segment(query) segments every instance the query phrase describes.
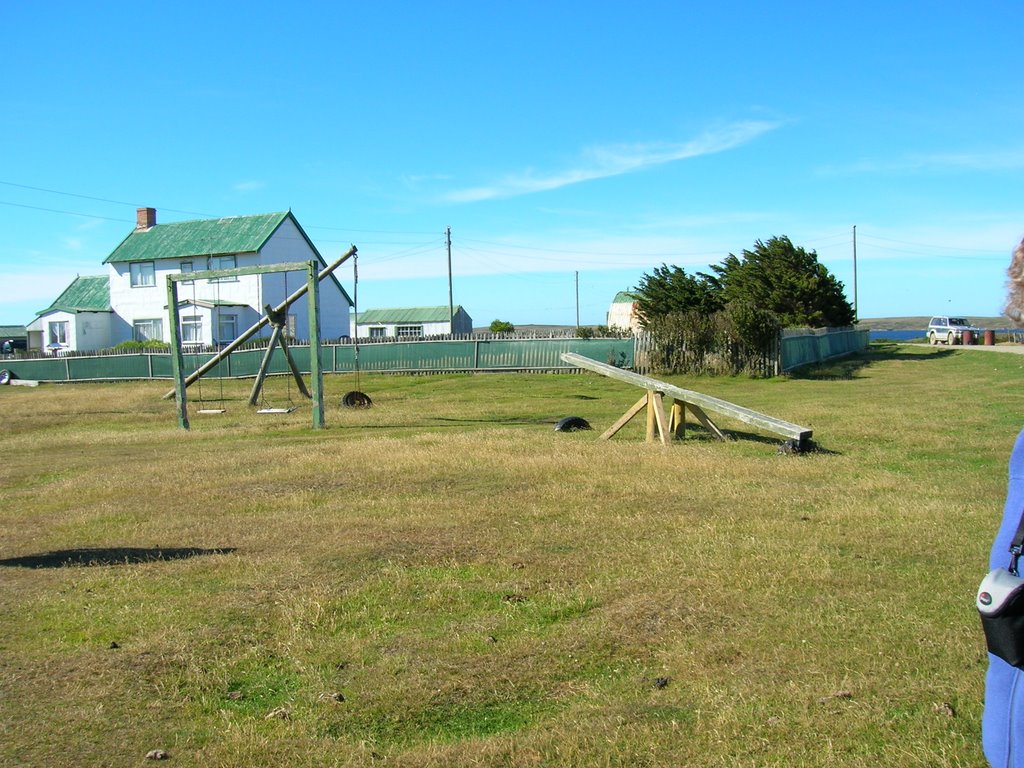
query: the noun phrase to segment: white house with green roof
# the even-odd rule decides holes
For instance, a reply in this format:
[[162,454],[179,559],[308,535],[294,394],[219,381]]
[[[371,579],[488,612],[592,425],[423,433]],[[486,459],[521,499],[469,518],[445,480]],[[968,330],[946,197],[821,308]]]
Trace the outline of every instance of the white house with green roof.
[[[297,262],[317,261],[323,269],[327,264],[290,211],[257,215],[157,224],[154,208],[139,208],[136,227],[104,261],[108,270],[105,295],[91,297],[91,312],[106,311],[107,331],[91,328],[89,333],[80,332],[74,318],[54,314],[69,304],[68,292],[75,298],[85,288],[76,282],[30,326],[45,337],[41,346],[67,350],[88,351],[130,340],[169,340],[166,276],[173,274]],[[304,271],[178,282],[181,337],[186,344],[209,345],[228,343],[260,319],[265,305],[275,306],[307,281]],[[319,299],[322,337],[328,339],[349,336],[352,300],[333,274],[321,282]],[[308,327],[306,300],[301,299],[289,308],[287,331],[291,337],[304,342]],[[91,324],[100,318],[89,318]]]
[[431,307],[397,308],[373,309],[359,313],[356,320],[356,338],[402,338],[411,339],[442,335],[470,335],[473,330],[473,321],[463,307],[456,305],[450,310],[449,306]]
[[109,279],[107,275],[77,277],[47,309],[38,313],[34,321],[26,326],[28,348],[45,350],[51,354],[59,354],[68,350],[92,350],[110,346],[115,323],[110,302]]

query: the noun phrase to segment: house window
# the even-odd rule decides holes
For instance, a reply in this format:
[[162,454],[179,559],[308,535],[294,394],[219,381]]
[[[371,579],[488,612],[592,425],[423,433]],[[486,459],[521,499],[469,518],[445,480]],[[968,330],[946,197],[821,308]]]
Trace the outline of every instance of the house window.
[[423,336],[423,325],[411,325],[409,326],[397,326],[396,331],[396,336],[399,338],[418,338]]
[[[216,270],[235,269],[237,266],[236,255],[228,255],[226,256],[215,256],[210,259],[210,270]],[[231,276],[212,279],[210,282],[238,282],[238,276]]]
[[130,283],[131,287],[151,287],[156,286],[154,262],[136,262],[130,264]]
[[69,321],[49,322],[48,331],[49,345],[59,345],[66,346],[68,343],[69,327]]
[[[180,265],[180,270],[183,274],[195,272],[194,267],[192,260],[189,261],[182,261]],[[193,284],[194,280],[182,280],[181,283],[183,285],[189,285]]]
[[135,341],[145,341],[149,340],[162,341],[162,319],[144,319],[142,320],[135,320],[133,324],[133,337]]
[[237,324],[237,316],[233,314],[222,314],[218,316],[218,341],[221,343],[234,341],[238,337]]
[[384,327],[369,327],[368,332],[369,338],[385,338],[387,335],[387,329]]
[[182,342],[186,344],[201,344],[203,340],[202,335],[202,317],[198,315],[191,315],[187,316],[182,316],[181,322],[182,334],[181,333]]

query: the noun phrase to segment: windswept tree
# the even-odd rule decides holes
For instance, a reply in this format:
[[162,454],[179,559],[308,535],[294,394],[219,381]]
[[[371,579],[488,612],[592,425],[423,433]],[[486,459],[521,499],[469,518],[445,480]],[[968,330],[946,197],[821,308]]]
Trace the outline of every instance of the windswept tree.
[[515,327],[512,322],[495,319],[490,324],[489,328],[490,332],[496,334],[511,333],[515,333]]
[[720,265],[711,265],[721,289],[721,296],[726,304],[742,302],[758,309],[774,312],[783,326],[838,327],[852,325],[855,320],[854,310],[845,297],[843,284],[819,262],[815,251],[794,246],[787,236],[771,237],[767,242],[757,241],[753,249],[742,251],[740,258],[730,253]]
[[694,311],[707,316],[723,309],[724,305],[721,295],[721,288],[714,277],[701,273],[689,276],[682,267],[663,265],[654,269],[653,274],[644,274],[633,293],[636,297],[638,313],[645,326],[654,319],[678,313]]

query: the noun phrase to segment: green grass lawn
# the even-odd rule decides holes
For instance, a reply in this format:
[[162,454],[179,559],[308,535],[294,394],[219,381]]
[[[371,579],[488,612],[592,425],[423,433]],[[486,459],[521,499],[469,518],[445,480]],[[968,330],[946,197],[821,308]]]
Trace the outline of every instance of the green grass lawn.
[[[0,387],[4,457],[0,467],[0,765],[140,765],[152,749],[164,749],[178,766],[597,766],[981,766],[979,726],[986,653],[973,601],[1001,510],[1009,449],[1024,421],[1023,356],[876,344],[866,354],[775,380],[669,377],[671,382],[812,428],[819,451],[794,457],[777,453],[779,440],[721,421],[734,439],[722,444],[691,424],[685,441],[666,447],[645,443],[642,415],[609,442],[597,439],[643,392],[597,375],[361,376],[374,408],[348,411],[338,404],[352,377],[327,377],[327,429],[314,432],[307,404],[285,416],[256,416],[244,405],[250,382],[226,382],[225,415],[192,415],[192,430],[179,430],[165,382]],[[596,431],[560,434],[552,426],[567,414],[585,417]],[[282,378],[268,383],[268,400],[288,398]]]

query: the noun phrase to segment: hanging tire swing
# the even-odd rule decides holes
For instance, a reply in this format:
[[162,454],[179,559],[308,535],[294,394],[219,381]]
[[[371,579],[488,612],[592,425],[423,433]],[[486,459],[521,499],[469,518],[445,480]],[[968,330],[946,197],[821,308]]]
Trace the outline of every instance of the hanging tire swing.
[[349,408],[368,408],[372,406],[372,399],[366,394],[357,390],[347,392],[342,398],[341,403],[342,407]]

